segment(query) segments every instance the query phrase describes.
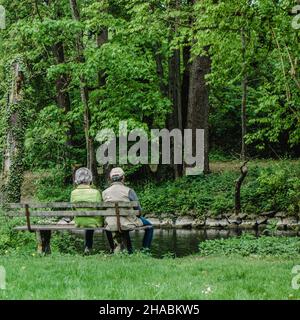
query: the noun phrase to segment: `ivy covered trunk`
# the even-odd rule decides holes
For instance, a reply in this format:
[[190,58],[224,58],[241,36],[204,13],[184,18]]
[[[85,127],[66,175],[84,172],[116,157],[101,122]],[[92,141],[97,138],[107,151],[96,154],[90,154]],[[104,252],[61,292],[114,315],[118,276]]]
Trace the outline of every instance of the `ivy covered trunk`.
[[25,125],[25,114],[22,91],[24,82],[24,75],[21,69],[21,62],[15,62],[12,67],[12,81],[6,112],[6,140],[3,157],[3,168],[2,172],[3,182],[2,191],[4,203],[13,202],[19,202],[21,197],[21,187],[23,179],[24,167],[23,158],[24,160],[24,147]]

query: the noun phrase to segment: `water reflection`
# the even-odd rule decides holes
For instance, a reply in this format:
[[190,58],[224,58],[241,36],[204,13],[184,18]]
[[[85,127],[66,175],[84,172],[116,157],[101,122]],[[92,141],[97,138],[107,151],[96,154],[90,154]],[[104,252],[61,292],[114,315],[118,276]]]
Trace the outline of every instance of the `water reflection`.
[[[154,236],[151,250],[153,257],[161,258],[167,255],[170,255],[178,257],[186,256],[191,254],[199,252],[199,243],[208,239],[212,239],[227,238],[231,236],[236,236],[240,234],[240,232],[233,230],[228,231],[224,230],[193,230],[163,229],[154,229]],[[106,237],[104,233],[96,233],[94,239],[94,249],[98,251],[108,250],[108,245]],[[132,243],[135,250],[140,250],[144,234],[144,231],[133,231],[131,234]],[[84,237],[81,233],[79,237]]]
[[[241,235],[242,231],[237,229],[227,230],[191,230],[169,229],[155,229],[151,252],[154,257],[161,258],[167,255],[179,257],[185,256],[199,252],[199,243],[202,241],[216,239],[227,238]],[[109,248],[106,237],[104,233],[95,233],[94,246],[95,251],[105,251]],[[144,233],[144,231],[132,231],[131,236],[132,242],[135,250],[140,250]],[[277,236],[293,236],[292,232],[278,231]],[[257,236],[261,235],[256,230],[248,230],[247,231],[243,231]],[[82,251],[82,248],[78,248],[79,251]],[[83,233],[78,236],[83,237]]]

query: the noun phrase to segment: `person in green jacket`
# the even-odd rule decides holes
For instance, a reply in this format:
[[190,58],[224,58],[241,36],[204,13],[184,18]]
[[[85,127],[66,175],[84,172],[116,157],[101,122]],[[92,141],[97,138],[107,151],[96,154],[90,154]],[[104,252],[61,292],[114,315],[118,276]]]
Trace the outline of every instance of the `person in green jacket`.
[[[82,202],[101,202],[101,195],[99,191],[95,189],[91,186],[92,182],[92,174],[90,170],[86,168],[81,168],[76,171],[75,176],[75,184],[77,185],[76,189],[72,191],[71,196],[71,203]],[[88,228],[94,228],[103,227],[104,223],[104,220],[102,216],[96,217],[83,217],[77,216],[79,217],[75,217],[75,224],[77,227]],[[85,235],[85,253],[89,253],[93,246],[93,240],[94,230],[86,230]]]

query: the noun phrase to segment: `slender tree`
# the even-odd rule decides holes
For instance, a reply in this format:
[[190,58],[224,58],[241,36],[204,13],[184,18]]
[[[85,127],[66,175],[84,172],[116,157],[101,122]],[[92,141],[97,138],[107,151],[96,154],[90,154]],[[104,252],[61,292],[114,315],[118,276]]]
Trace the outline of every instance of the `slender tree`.
[[[80,74],[80,93],[82,102],[84,109],[84,128],[86,144],[87,160],[87,167],[92,171],[94,179],[94,183],[97,183],[98,179],[97,165],[96,161],[94,145],[94,141],[90,135],[90,121],[89,94],[89,90],[84,75]],[[78,63],[84,63],[85,61],[84,54],[83,33],[80,31],[77,36],[76,43],[77,57]],[[70,5],[72,16],[75,21],[80,21],[80,13],[78,5],[76,0],[70,0]]]
[[[181,52],[179,48],[177,48],[172,50],[171,55],[168,62],[168,71],[169,76],[168,83],[168,96],[172,104],[172,112],[169,117],[168,122],[168,128],[171,130],[175,128],[181,130],[183,129],[182,114],[182,96],[181,89],[182,91],[181,78]],[[183,171],[182,165],[176,164],[173,165],[175,178],[181,177]],[[173,37],[176,36],[178,27],[179,20],[177,17],[173,23],[172,22],[171,28],[173,35]],[[181,9],[180,8],[180,1],[174,0],[172,3],[172,7],[177,10]],[[174,145],[173,148],[174,151]]]
[[242,28],[241,32],[242,48],[242,93],[241,114],[242,133],[241,140],[241,159],[244,160],[246,159],[246,148],[245,137],[247,133],[247,113],[246,115],[247,109],[247,89],[248,83],[247,85],[248,80],[247,73],[246,49],[246,39],[245,32]]

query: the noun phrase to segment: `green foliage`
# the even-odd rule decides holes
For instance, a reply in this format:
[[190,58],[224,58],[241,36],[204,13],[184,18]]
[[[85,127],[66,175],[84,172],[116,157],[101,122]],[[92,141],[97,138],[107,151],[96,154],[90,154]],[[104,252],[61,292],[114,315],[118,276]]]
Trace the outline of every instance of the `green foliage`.
[[[236,150],[235,144],[240,145],[235,134],[240,131],[239,119],[242,93],[240,87],[244,75],[247,75],[247,105],[248,129],[247,142],[252,153],[261,154],[271,154],[276,148],[277,152],[282,148],[282,144],[292,147],[299,143],[299,111],[299,74],[295,69],[299,49],[297,45],[299,32],[291,27],[290,11],[293,5],[292,1],[279,1],[265,0],[253,2],[235,0],[218,2],[211,0],[198,1],[196,5],[197,11],[202,13],[196,15],[196,35],[197,41],[193,48],[195,54],[203,52],[203,47],[209,46],[212,59],[212,73],[208,76],[211,86],[211,92],[210,99],[213,110],[211,116],[211,123],[214,133],[213,137],[224,147]],[[244,35],[246,52],[243,58],[242,34]],[[228,147],[228,138],[231,142]]]
[[266,168],[261,169],[261,170],[255,181],[250,181],[242,191],[243,203],[249,203],[249,204],[265,211],[275,210],[289,212],[295,214],[299,214],[300,194],[299,180],[300,172],[299,166],[292,166],[287,162],[281,162],[280,164]]
[[228,161],[233,160],[233,158],[232,154],[229,154],[222,150],[218,148],[211,150],[210,155],[209,157],[210,161],[220,161],[224,162]]
[[[234,211],[234,201],[235,181],[239,174],[231,171],[226,171],[221,173],[213,173],[207,176],[187,177],[182,178],[175,181],[166,181],[158,183],[150,182],[145,185],[139,185],[135,188],[138,192],[144,211],[150,213],[161,214],[165,213],[174,214],[181,214],[204,215],[208,213],[219,214]],[[266,167],[250,166],[249,173],[242,187],[241,194],[241,198],[243,211],[249,214],[254,213],[260,213],[271,210],[289,212],[293,214],[299,214],[299,209],[300,193],[299,184],[300,170],[297,164],[293,164],[288,161]]]
[[[212,159],[222,159],[222,153],[232,156],[240,151],[240,128],[241,82],[245,71],[248,79],[247,107],[249,152],[254,155],[271,156],[298,152],[296,147],[299,141],[299,77],[296,59],[299,55],[298,34],[291,26],[290,10],[292,5],[290,1],[261,0],[253,2],[236,0],[216,2],[212,0],[199,1],[193,6],[187,1],[151,0],[77,1],[81,17],[79,22],[72,19],[69,0],[41,2],[1,0],[7,14],[7,28],[0,31],[0,89],[1,105],[5,107],[7,94],[11,86],[10,65],[16,59],[23,59],[26,82],[26,90],[30,93],[25,105],[29,124],[26,133],[25,163],[29,169],[54,167],[58,162],[85,163],[85,154],[83,108],[79,88],[82,77],[89,90],[89,104],[91,116],[90,134],[93,139],[101,128],[116,128],[120,120],[127,120],[132,127],[164,127],[172,108],[168,95],[169,73],[169,59],[174,49],[178,49],[183,59],[183,49],[191,47],[192,57],[203,53],[203,47],[209,45],[209,52],[212,62],[212,69],[208,79],[210,86],[210,133],[213,150]],[[62,77],[66,80],[63,92],[69,94],[70,104],[68,111],[59,108],[56,84]],[[0,133],[0,154],[5,140],[4,122],[5,108],[1,108]],[[83,35],[83,59],[79,59],[76,40],[79,33]],[[108,39],[103,45],[97,44],[97,36],[107,29]],[[63,47],[63,56],[59,60],[53,48],[60,43]],[[243,30],[246,42],[246,53],[243,60],[241,34]],[[72,127],[72,144],[66,147],[67,133]],[[181,75],[184,70],[184,64],[181,60]]]
[[26,233],[21,232],[17,232],[13,230],[14,227],[24,223],[24,219],[18,218],[11,219],[7,217],[4,217],[3,213],[0,209],[0,256],[10,252],[22,253],[31,253],[35,251],[35,236],[33,233],[25,232]]
[[[234,201],[235,181],[240,174],[230,170],[213,174],[191,177],[185,177],[175,180],[164,180],[159,182],[151,180],[147,182],[135,181],[135,177],[128,181],[128,185],[136,190],[145,213],[154,213],[158,215],[165,214],[173,214],[180,215],[189,214],[195,216],[210,214],[232,213],[234,210]],[[282,161],[277,164],[272,164],[267,166],[263,165],[250,164],[249,173],[241,189],[242,210],[250,215],[272,210],[288,212],[292,214],[299,214],[300,189],[299,184],[300,170],[297,162]],[[36,197],[41,201],[69,201],[70,194],[72,190],[73,186],[65,183],[63,168],[56,168],[49,171],[40,171],[39,177],[35,183],[37,188]],[[104,187],[108,186],[106,182],[102,186]]]
[[[25,232],[18,232],[13,230],[14,227],[22,225],[25,225],[25,218],[15,218],[11,219],[7,217],[4,217],[3,212],[0,211],[0,255],[11,254],[19,254],[36,255],[36,238],[35,233]],[[71,234],[67,232],[62,233],[53,233],[51,240],[51,246],[53,251],[66,254],[75,254],[83,250],[84,246],[83,239],[77,236]],[[36,221],[32,218],[32,222]]]
[[65,132],[67,131],[67,122],[63,110],[59,109],[55,105],[51,105],[44,108],[38,115],[34,123],[30,127],[27,132],[25,145],[27,158],[26,159],[27,167],[32,168],[50,168],[59,163],[64,163],[66,156],[67,149]]
[[244,234],[239,237],[226,239],[208,240],[200,243],[199,247],[200,249],[200,253],[202,256],[221,255],[227,256],[234,255],[249,256],[254,255],[263,256],[267,256],[288,257],[293,258],[300,255],[300,239],[297,237],[273,237],[263,236],[256,238],[254,235]]
[[269,219],[265,229],[263,230],[263,234],[266,235],[268,235],[275,236],[278,229],[278,220],[274,219]]
[[186,177],[174,181],[163,182],[159,184],[151,183],[137,189],[142,205],[144,211],[158,214],[167,213],[173,213],[182,214],[189,213],[195,215],[202,215],[210,211],[217,213],[228,211],[226,209],[233,207],[233,182],[236,177],[236,174],[231,172],[220,174],[212,174],[208,176]]
[[70,201],[70,197],[73,186],[69,185],[66,185],[65,180],[65,174],[63,168],[54,168],[49,171],[40,171],[40,176],[35,183],[37,190],[36,196],[39,201],[49,202],[53,201],[54,202],[66,202]]
[[84,242],[83,238],[78,237],[78,235],[75,235],[68,232],[64,232],[64,233],[59,232],[54,234],[53,235],[51,241],[51,246],[53,251],[58,252],[64,254],[78,254],[78,252],[83,252],[84,246]]

